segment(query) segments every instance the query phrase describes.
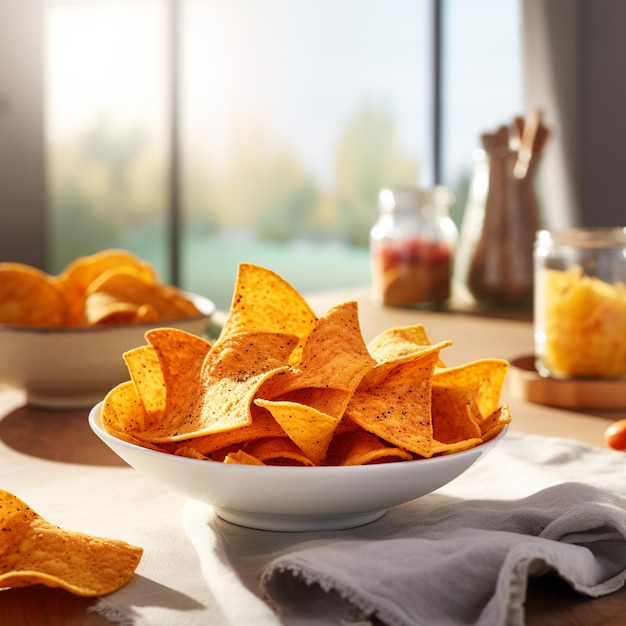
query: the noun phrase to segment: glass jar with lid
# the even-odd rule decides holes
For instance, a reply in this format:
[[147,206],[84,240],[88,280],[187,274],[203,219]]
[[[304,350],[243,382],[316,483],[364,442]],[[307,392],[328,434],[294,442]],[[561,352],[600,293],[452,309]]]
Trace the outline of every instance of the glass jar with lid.
[[389,187],[382,190],[378,197],[379,218],[370,231],[370,246],[373,302],[380,305],[409,306],[444,303],[450,296],[453,260],[458,234],[456,226],[450,216],[454,201],[454,195],[444,187],[439,186],[427,189],[404,187]]
[[540,374],[558,378],[614,378],[626,376],[626,228],[572,228],[560,232],[538,231],[534,251],[534,334],[536,366]]

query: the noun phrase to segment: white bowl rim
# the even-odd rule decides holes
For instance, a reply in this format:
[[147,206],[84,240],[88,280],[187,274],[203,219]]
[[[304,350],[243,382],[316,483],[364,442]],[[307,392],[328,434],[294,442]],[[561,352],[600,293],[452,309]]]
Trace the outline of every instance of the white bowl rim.
[[335,474],[338,468],[344,473],[395,472],[400,466],[406,469],[410,466],[418,465],[422,467],[449,463],[452,457],[458,459],[467,456],[481,455],[497,445],[506,435],[510,424],[506,424],[498,435],[487,441],[471,448],[450,454],[427,458],[385,463],[344,466],[333,465],[323,466],[263,466],[244,464],[233,464],[180,456],[143,447],[118,438],[103,429],[101,423],[101,411],[104,401],[99,401],[89,412],[88,421],[91,428],[98,436],[128,450],[144,453],[149,457],[161,459],[170,458],[176,463],[203,466],[209,466],[219,472],[218,468],[225,468],[229,472],[261,472],[274,473],[279,475],[292,474],[303,474],[308,473],[319,477],[322,473]]

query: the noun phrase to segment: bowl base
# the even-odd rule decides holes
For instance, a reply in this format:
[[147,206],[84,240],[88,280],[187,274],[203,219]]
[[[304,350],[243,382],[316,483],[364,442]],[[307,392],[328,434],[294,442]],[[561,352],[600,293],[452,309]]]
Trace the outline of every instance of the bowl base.
[[371,523],[383,517],[388,509],[379,510],[354,514],[330,515],[319,516],[313,515],[301,515],[295,516],[248,513],[215,507],[216,514],[222,519],[236,525],[255,529],[286,532],[301,532],[325,530],[341,530],[353,528]]

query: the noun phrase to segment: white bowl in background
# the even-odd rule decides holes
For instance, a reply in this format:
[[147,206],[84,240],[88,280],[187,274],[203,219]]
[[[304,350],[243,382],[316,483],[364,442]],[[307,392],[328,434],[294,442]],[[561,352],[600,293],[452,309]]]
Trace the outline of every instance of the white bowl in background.
[[186,293],[202,313],[195,316],[162,321],[157,323],[83,327],[39,327],[0,325],[0,384],[24,390],[29,405],[47,408],[87,408],[102,400],[108,391],[118,384],[129,379],[129,373],[122,356],[123,352],[146,343],[145,332],[150,329],[160,327],[174,327],[199,335],[204,333],[216,308],[212,301],[199,295]]

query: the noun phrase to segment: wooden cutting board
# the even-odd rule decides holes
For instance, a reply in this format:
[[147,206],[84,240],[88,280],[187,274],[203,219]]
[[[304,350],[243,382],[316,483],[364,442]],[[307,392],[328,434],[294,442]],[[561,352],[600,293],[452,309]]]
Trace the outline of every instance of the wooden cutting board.
[[626,379],[560,379],[541,376],[535,368],[535,357],[530,354],[513,359],[510,363],[509,375],[510,389],[514,396],[535,403],[551,406],[573,409],[594,409],[605,410],[626,409]]

